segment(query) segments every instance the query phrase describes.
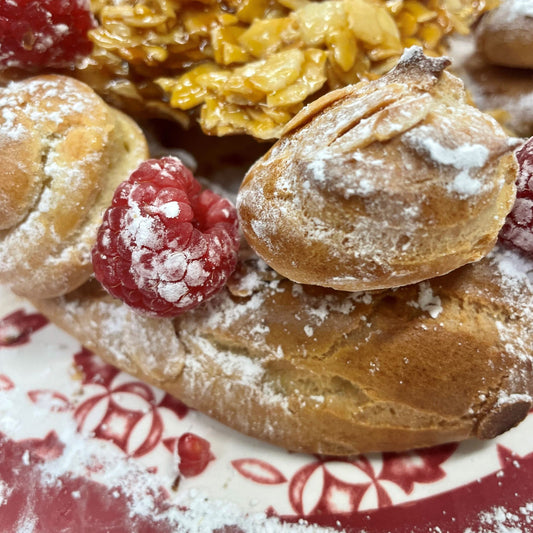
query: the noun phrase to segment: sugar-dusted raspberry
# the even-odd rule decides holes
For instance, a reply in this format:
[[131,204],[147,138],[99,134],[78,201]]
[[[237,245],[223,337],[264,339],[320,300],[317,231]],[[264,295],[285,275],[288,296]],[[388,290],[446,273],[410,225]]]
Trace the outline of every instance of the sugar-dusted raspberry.
[[516,155],[519,166],[519,172],[517,180],[517,198],[511,211],[507,217],[499,236],[500,241],[533,256],[533,136],[517,151]]
[[0,68],[12,67],[32,70],[47,67],[56,67],[65,68],[73,65],[77,59],[91,53],[92,45],[87,36],[88,30],[96,26],[95,18],[91,15],[89,0],[7,0],[0,2]]
[[111,205],[105,214],[92,255],[95,276],[109,292],[135,309],[156,316],[171,317],[193,308],[219,291],[224,285],[237,264],[239,242],[237,212],[230,202],[209,190],[203,190],[190,171],[176,157],[166,157],[159,160],[153,159],[144,162],[117,188]]

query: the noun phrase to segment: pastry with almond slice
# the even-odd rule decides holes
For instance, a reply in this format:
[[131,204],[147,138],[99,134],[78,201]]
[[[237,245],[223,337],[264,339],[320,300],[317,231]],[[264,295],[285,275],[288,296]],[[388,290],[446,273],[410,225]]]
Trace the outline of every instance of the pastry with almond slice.
[[414,283],[445,274],[465,264],[479,260],[491,250],[514,200],[517,165],[512,151],[517,145],[492,118],[467,103],[462,81],[445,71],[449,63],[447,58],[426,58],[418,47],[405,52],[396,68],[377,81],[358,84],[331,92],[309,105],[288,124],[280,140],[248,172],[239,190],[237,205],[244,234],[253,248],[274,270],[296,282],[354,291],[390,288]]
[[[390,290],[351,293],[291,281],[272,270],[238,238],[236,213],[226,200],[203,192],[180,163],[172,158],[145,161],[127,177],[144,153],[144,136],[137,142],[118,134],[116,116],[84,86],[57,76],[11,84],[0,96],[0,143],[7,147],[0,180],[1,268],[11,267],[2,282],[28,297],[41,312],[111,364],[175,396],[187,404],[244,433],[296,451],[342,455],[373,451],[397,451],[472,438],[490,439],[521,422],[533,405],[533,291],[529,278],[533,263],[518,251],[496,247],[480,260],[456,269],[445,275]],[[410,125],[399,136],[410,134],[418,125],[412,118],[428,117],[425,107],[441,109],[421,89],[435,87],[446,60],[424,60],[422,81],[411,89],[402,83],[401,70],[421,59],[409,54],[394,76],[388,78],[409,103]],[[434,163],[436,176],[447,166],[453,206],[480,183],[477,199],[492,185],[501,195],[499,209],[505,211],[514,188],[502,175],[500,188],[469,165],[468,187],[459,188],[456,176],[463,171],[447,151],[444,163]],[[381,103],[386,90],[368,95],[377,102],[363,118],[372,127],[346,142],[377,136],[376,145],[392,144],[400,106]],[[499,168],[498,158],[514,167],[509,140],[495,134],[484,139],[488,169]],[[432,169],[426,158],[437,151],[433,146],[412,141],[408,161],[422,161],[421,168]],[[340,178],[328,194],[342,204],[347,183]],[[214,156],[202,137],[196,151],[215,167]],[[296,133],[313,123],[312,113],[292,125]],[[484,208],[470,225],[493,223]],[[302,191],[294,202],[302,202],[321,189],[318,182],[315,191]],[[235,143],[221,160],[246,151]],[[498,200],[487,192],[486,209],[489,213]],[[66,275],[67,269],[82,264],[81,275]],[[455,93],[438,96],[451,104],[456,102]],[[444,216],[447,198],[434,203]],[[384,194],[384,210],[395,197]],[[323,214],[311,203],[307,213]],[[521,180],[529,181],[529,163]],[[383,121],[372,121],[381,108]],[[93,248],[93,262],[85,261]],[[436,119],[429,124],[440,132]],[[427,232],[441,229],[427,225]],[[396,194],[408,194],[399,186]]]

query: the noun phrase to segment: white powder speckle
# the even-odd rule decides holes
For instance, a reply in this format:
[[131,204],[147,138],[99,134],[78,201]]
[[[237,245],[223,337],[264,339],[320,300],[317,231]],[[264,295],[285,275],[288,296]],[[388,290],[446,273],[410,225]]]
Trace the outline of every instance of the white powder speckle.
[[209,276],[209,272],[205,270],[203,262],[199,260],[191,260],[188,264],[186,275],[184,279],[185,283],[190,287],[195,287],[203,285]]
[[437,318],[443,310],[441,300],[439,296],[434,294],[428,281],[425,281],[418,284],[419,292],[418,300],[408,302],[408,305],[418,308],[427,313],[433,318]]
[[533,18],[533,2],[530,0],[503,0],[497,10],[496,9],[497,19],[493,16],[491,22],[501,29],[516,29],[521,27],[522,20],[526,17]]
[[128,214],[127,223],[122,232],[122,237],[125,242],[134,242],[137,248],[145,247],[151,249],[156,249],[160,247],[163,238],[162,229],[156,222],[156,220],[152,217],[141,214],[138,205],[132,203],[130,206],[131,210]]
[[[533,525],[533,504],[528,503],[517,511],[512,512],[502,506],[496,506],[479,514],[479,518],[480,526],[475,528],[471,527],[467,528],[464,533],[523,533],[530,530]],[[525,525],[528,528],[524,529]]]
[[513,404],[519,402],[532,403],[532,397],[528,394],[521,394],[513,393],[511,394],[504,390],[501,390],[498,394],[497,405],[500,406],[508,404]]
[[158,206],[158,211],[168,218],[177,218],[180,213],[180,207],[178,201],[173,201],[162,204]]
[[452,183],[448,188],[448,191],[452,192],[456,192],[462,198],[475,195],[481,191],[482,185],[480,181],[473,178],[469,175],[467,171],[463,171],[456,175]]
[[430,135],[422,135],[427,128],[420,128],[421,132],[417,132],[416,136],[412,133],[408,133],[406,137],[428,152],[430,158],[436,163],[442,165],[450,166],[460,171],[454,178],[452,182],[448,187],[448,191],[457,193],[461,197],[467,197],[480,193],[483,184],[478,180],[470,176],[470,171],[474,169],[480,169],[486,164],[489,154],[487,147],[480,144],[464,144],[460,146],[452,147],[444,146]]
[[22,463],[27,466],[30,464],[30,455],[29,450],[25,450],[22,457]]
[[21,517],[17,523],[16,527],[16,531],[13,533],[33,533],[36,531],[36,527],[38,522],[38,518],[29,513],[28,515]]
[[0,506],[4,505],[7,501],[13,490],[12,488],[8,486],[6,482],[0,479]]
[[[28,132],[21,123],[17,122],[17,115],[10,107],[6,107],[1,110],[2,119],[4,120],[0,124],[0,137],[4,137],[13,141],[21,141]],[[1,99],[0,104],[1,106]]]
[[177,302],[187,293],[189,289],[185,283],[181,282],[174,282],[170,283],[164,282],[160,282],[158,285],[158,292],[161,297],[167,301],[172,303]]

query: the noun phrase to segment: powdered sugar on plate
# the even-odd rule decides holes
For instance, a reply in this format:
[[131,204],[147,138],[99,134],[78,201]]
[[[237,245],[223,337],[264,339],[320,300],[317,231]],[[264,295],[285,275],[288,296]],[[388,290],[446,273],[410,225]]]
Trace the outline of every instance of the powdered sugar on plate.
[[533,528],[533,501],[532,501],[519,508],[518,513],[507,510],[505,507],[497,506],[481,513],[479,519],[481,526],[474,528],[467,528],[464,533],[523,533]]
[[[242,436],[191,410],[183,417],[182,407],[172,410],[163,393],[109,367],[88,354],[81,355],[77,342],[50,325],[33,334],[29,344],[0,348],[0,431],[12,440],[0,442],[1,450],[15,449],[19,480],[32,479],[34,497],[17,518],[15,531],[38,530],[43,510],[37,502],[48,494],[62,494],[62,508],[69,509],[73,520],[82,520],[92,505],[89,496],[102,495],[102,504],[107,501],[114,513],[105,516],[119,516],[125,531],[139,531],[141,523],[159,532],[195,531],[205,533],[229,526],[247,532],[331,531],[314,523],[328,523],[336,530],[359,531],[379,530],[374,521],[398,510],[400,518],[392,518],[399,528],[403,523],[402,503],[410,503],[413,521],[420,511],[421,517],[412,531],[428,531],[428,522],[437,532],[438,516],[429,521],[423,511],[431,508],[423,499],[452,493],[474,480],[477,492],[483,494],[483,484],[475,481],[502,468],[496,450],[511,448],[518,458],[533,452],[528,438],[533,419],[490,443],[462,443],[452,457],[456,444],[429,452],[414,451],[408,454],[377,454],[344,460],[293,454]],[[200,435],[210,443],[214,458],[202,474],[194,477],[177,476],[180,464],[174,442],[185,432]],[[0,515],[15,504],[10,498],[23,488],[15,482],[0,482]],[[71,367],[73,352],[86,373],[82,383]],[[244,379],[256,380],[255,369],[238,368]],[[271,516],[268,508],[283,516],[292,517],[291,525]],[[527,525],[530,514],[513,512]],[[1,298],[3,313],[8,312],[7,298]],[[505,469],[497,480],[505,481],[509,475]],[[442,526],[439,531],[463,531]],[[31,471],[37,472],[38,477],[24,477]],[[15,308],[22,304],[14,298],[11,303]],[[460,515],[455,514],[456,523],[463,523]],[[445,510],[454,513],[451,502]],[[311,401],[323,402],[325,398],[317,397]],[[163,433],[156,432],[161,421]],[[522,506],[527,510],[527,499]]]
[[[230,526],[239,528],[243,531],[286,532],[297,532],[310,531],[306,524],[287,524],[274,517],[268,517],[264,512],[244,513],[241,507],[230,501],[214,498],[196,489],[178,493],[163,505],[160,494],[164,491],[165,479],[144,469],[138,462],[125,456],[114,447],[102,441],[81,436],[69,415],[59,417],[55,415],[54,420],[59,441],[63,446],[61,453],[55,458],[39,463],[40,478],[43,488],[62,484],[64,479],[86,478],[98,483],[114,497],[124,496],[128,503],[129,515],[133,522],[140,517],[149,518],[155,529],[164,531],[210,533],[218,529]],[[17,432],[14,428],[21,428],[21,423],[13,419],[19,406],[27,401],[21,390],[15,390],[8,393],[0,394],[0,431],[7,432],[14,439],[21,438],[25,431]],[[20,517],[17,533],[33,533],[39,520],[32,512],[31,504],[26,515]],[[48,416],[53,407],[42,404],[33,413],[35,417]],[[0,484],[2,501],[7,501],[11,488]],[[313,531],[334,531],[328,528],[313,527]],[[75,499],[80,499],[80,492],[70,494]],[[31,421],[26,420],[24,425]]]
[[[119,531],[137,531],[135,524],[149,524],[150,531],[211,533],[219,528],[242,531],[301,532],[311,530],[305,520],[292,524],[282,522],[274,516],[269,516],[266,509],[227,498],[227,489],[204,482],[206,477],[176,480],[179,465],[163,444],[177,434],[193,431],[231,441],[234,436],[224,428],[211,428],[208,419],[203,429],[198,424],[198,415],[192,412],[183,422],[168,407],[159,409],[158,420],[164,424],[165,433],[158,436],[159,445],[148,454],[123,453],[119,436],[124,430],[120,422],[122,412],[135,417],[141,408],[145,412],[151,405],[140,402],[141,394],[146,398],[155,395],[152,401],[163,406],[164,394],[154,388],[151,393],[144,385],[137,385],[125,375],[118,375],[114,386],[113,401],[107,408],[123,407],[114,411],[117,419],[102,417],[102,424],[98,426],[98,416],[103,417],[96,403],[91,411],[87,411],[104,387],[101,379],[83,386],[72,374],[70,354],[76,350],[76,342],[50,329],[34,345],[45,346],[40,355],[46,366],[35,368],[33,374],[26,373],[24,361],[31,357],[31,345],[0,350],[2,372],[9,372],[13,384],[5,390],[0,387],[0,452],[5,453],[4,466],[9,472],[8,451],[16,442],[20,466],[25,472],[18,477],[22,480],[31,471],[35,485],[30,490],[46,494],[63,490],[63,506],[72,505],[71,513],[79,513],[83,516],[85,505],[91,506],[90,502],[82,503],[88,494],[99,495],[115,502],[117,516],[121,516],[125,508],[124,522],[117,525]],[[35,532],[42,523],[40,504],[30,499],[18,519],[16,532]],[[24,488],[4,482],[0,471],[0,514],[14,504],[10,499],[13,492]],[[221,468],[215,468],[216,476],[227,485],[234,476],[220,460]],[[230,449],[232,453],[244,453],[238,439]],[[213,441],[217,457],[224,453],[224,445],[220,446]],[[49,389],[37,391],[35,387],[55,387],[54,393]],[[313,526],[313,532],[334,530]],[[252,486],[250,500],[257,491]],[[84,412],[91,414],[87,419],[82,416]],[[136,397],[137,407],[130,403]],[[129,436],[135,440],[135,430]],[[251,444],[244,441],[244,449]]]

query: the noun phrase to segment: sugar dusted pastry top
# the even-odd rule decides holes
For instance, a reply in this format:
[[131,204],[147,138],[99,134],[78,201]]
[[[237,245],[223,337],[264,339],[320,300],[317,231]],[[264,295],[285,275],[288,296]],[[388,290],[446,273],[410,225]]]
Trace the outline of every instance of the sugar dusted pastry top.
[[0,182],[0,280],[7,283],[19,294],[46,297],[58,295],[74,289],[86,280],[92,271],[90,253],[103,210],[107,205],[115,188],[148,153],[144,136],[132,119],[112,109],[85,84],[65,76],[47,75],[10,83],[0,90],[0,167],[2,171]]
[[[280,273],[304,272],[305,284],[291,281],[271,269],[244,245],[240,251],[238,267],[223,288],[210,299],[174,318],[146,317],[111,295],[91,273],[89,254],[101,216],[116,187],[146,154],[144,138],[134,124],[109,108],[84,85],[62,77],[41,77],[10,85],[0,91],[0,163],[6,171],[0,182],[0,279],[31,298],[36,307],[105,360],[239,430],[290,449],[313,453],[348,454],[372,451],[398,451],[474,437],[491,438],[519,423],[531,409],[533,391],[532,366],[533,319],[532,263],[514,251],[491,246],[514,197],[515,163],[512,144],[494,121],[465,104],[462,83],[444,71],[447,59],[428,59],[411,49],[394,72],[379,81],[335,91],[307,108],[289,124],[280,142],[250,172],[239,194],[241,217],[248,237],[262,256],[273,258]],[[330,287],[355,289],[402,285],[384,290],[347,292],[308,284],[325,281]],[[180,211],[167,205],[162,209],[172,219]]]
[[515,194],[516,162],[512,154],[515,144],[495,121],[466,103],[464,88],[459,79],[444,71],[449,62],[446,58],[431,59],[424,56],[419,48],[407,50],[394,71],[375,82],[363,83],[337,90],[312,103],[288,124],[281,139],[250,169],[240,189],[237,204],[244,233],[254,249],[273,268],[293,281],[353,291],[400,286],[441,275],[484,256],[493,246],[506,215],[510,211]]

